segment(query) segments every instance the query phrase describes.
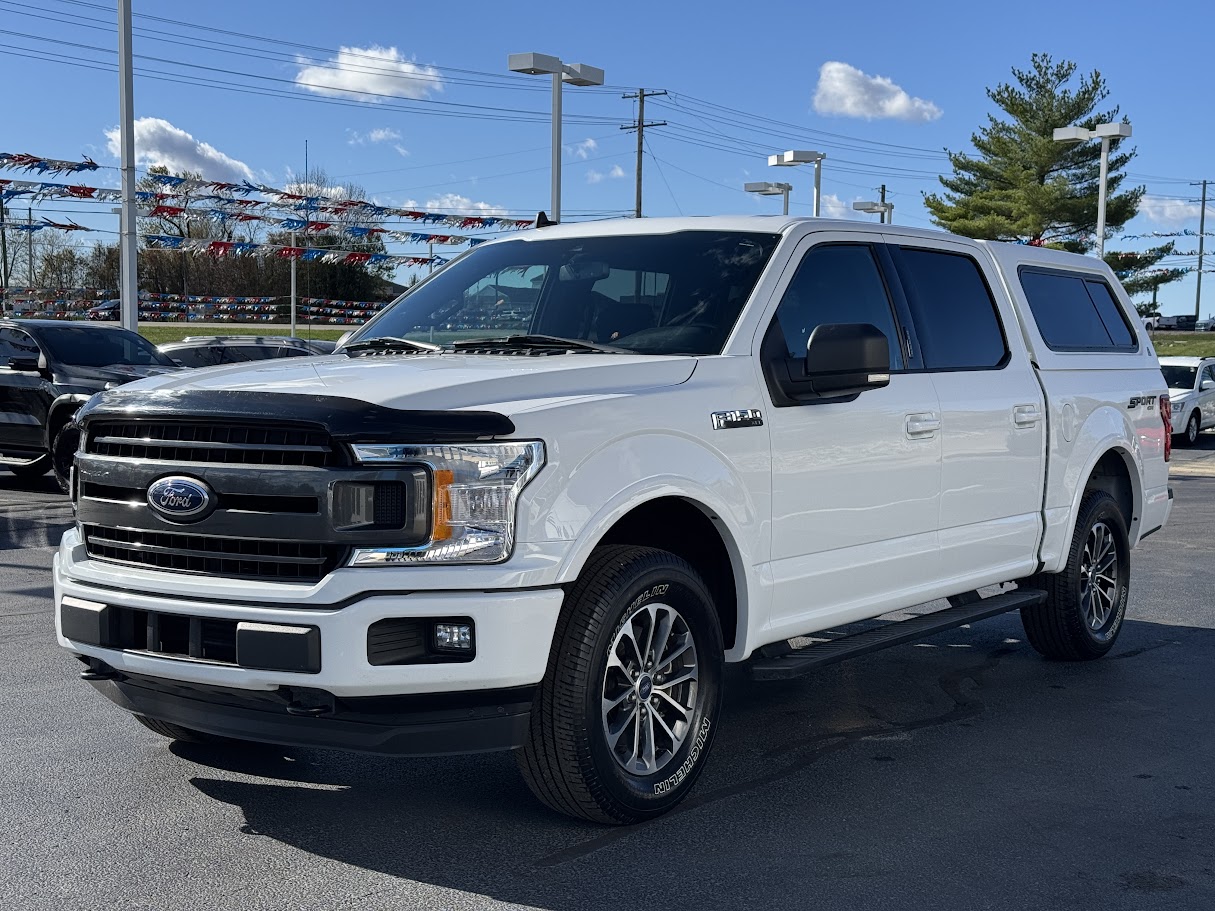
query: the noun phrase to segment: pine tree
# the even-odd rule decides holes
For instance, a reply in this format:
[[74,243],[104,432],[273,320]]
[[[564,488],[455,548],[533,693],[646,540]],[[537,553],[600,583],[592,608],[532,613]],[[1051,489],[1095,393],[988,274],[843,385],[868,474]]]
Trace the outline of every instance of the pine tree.
[[[1048,54],[1033,54],[1029,70],[1012,69],[1014,80],[986,92],[1007,119],[989,113],[987,126],[971,137],[978,154],[948,153],[954,175],[939,178],[947,193],[926,195],[925,203],[937,225],[954,233],[977,238],[1048,244],[1085,253],[1095,245],[1100,151],[1099,142],[1062,143],[1053,141],[1053,129],[1074,124],[1089,129],[1119,117],[1119,107],[1101,113],[1095,110],[1109,92],[1098,70],[1080,78],[1077,89],[1067,88],[1078,68],[1073,61],[1054,62]],[[1115,232],[1135,215],[1144,187],[1117,193],[1126,176],[1122,172],[1135,155],[1135,150],[1120,151],[1121,140],[1112,141],[1107,187],[1107,232]]]
[[1103,258],[1119,278],[1128,295],[1133,298],[1137,295],[1152,293],[1153,301],[1135,304],[1140,316],[1150,316],[1159,312],[1155,302],[1155,293],[1161,286],[1183,278],[1188,271],[1180,268],[1161,268],[1158,264],[1165,258],[1175,254],[1175,243],[1169,243],[1140,252],[1106,252]]

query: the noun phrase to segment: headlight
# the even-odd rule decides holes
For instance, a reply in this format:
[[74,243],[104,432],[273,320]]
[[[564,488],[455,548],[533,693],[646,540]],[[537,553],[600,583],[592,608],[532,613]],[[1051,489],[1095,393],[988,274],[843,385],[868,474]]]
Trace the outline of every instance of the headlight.
[[544,464],[544,444],[538,441],[450,445],[354,444],[351,448],[359,464],[378,465],[426,466],[431,478],[429,543],[421,546],[357,548],[350,561],[352,567],[410,563],[497,563],[509,558],[514,545],[517,496]]

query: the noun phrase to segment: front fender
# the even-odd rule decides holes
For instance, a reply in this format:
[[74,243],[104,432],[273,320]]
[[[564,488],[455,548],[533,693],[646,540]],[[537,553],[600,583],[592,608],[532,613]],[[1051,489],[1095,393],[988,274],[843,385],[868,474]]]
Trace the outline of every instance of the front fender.
[[[767,506],[755,501],[766,492],[766,465],[740,466],[701,440],[673,432],[632,434],[594,449],[573,466],[557,462],[558,472],[548,480],[554,495],[542,520],[544,537],[571,542],[557,574],[560,584],[575,581],[594,549],[614,525],[636,507],[659,498],[678,497],[701,509],[718,529],[731,560],[737,591],[739,634],[735,650],[742,648],[754,620],[760,591],[749,568],[766,560]],[[533,503],[547,501],[542,488]]]
[[55,398],[48,410],[48,415],[44,431],[44,446],[49,450],[55,435],[88,400],[92,398],[92,394],[82,393],[65,393]]

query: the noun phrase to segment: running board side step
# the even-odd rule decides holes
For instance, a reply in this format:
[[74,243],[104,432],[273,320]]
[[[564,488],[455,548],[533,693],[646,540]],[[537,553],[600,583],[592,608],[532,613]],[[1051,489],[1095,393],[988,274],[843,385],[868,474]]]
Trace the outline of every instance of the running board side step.
[[1034,606],[1045,602],[1046,592],[1034,589],[1018,589],[1013,591],[965,603],[956,603],[964,599],[951,599],[953,606],[938,611],[833,640],[812,645],[772,657],[760,658],[750,664],[751,676],[757,680],[785,680],[797,678],[819,668],[886,648],[919,640],[934,634],[1025,607]]

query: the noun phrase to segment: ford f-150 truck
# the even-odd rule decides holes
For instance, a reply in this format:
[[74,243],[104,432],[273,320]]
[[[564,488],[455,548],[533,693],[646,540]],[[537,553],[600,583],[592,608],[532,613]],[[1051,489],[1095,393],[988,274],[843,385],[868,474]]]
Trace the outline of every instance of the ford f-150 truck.
[[[1030,644],[1049,659],[1096,659],[1114,646],[1126,612],[1133,547],[1169,519],[1170,404],[1154,349],[1114,275],[1099,259],[900,227],[781,217],[711,217],[548,226],[480,245],[425,279],[326,357],[193,370],[98,394],[82,409],[72,485],[77,524],[64,536],[54,568],[58,641],[86,665],[82,676],[153,731],[182,740],[255,741],[417,755],[516,749],[523,778],[549,807],[586,819],[629,824],[669,810],[694,786],[719,726],[724,662],[747,662],[756,678],[791,679],[834,660],[1018,609]],[[944,598],[949,607],[796,650],[788,641]]]

